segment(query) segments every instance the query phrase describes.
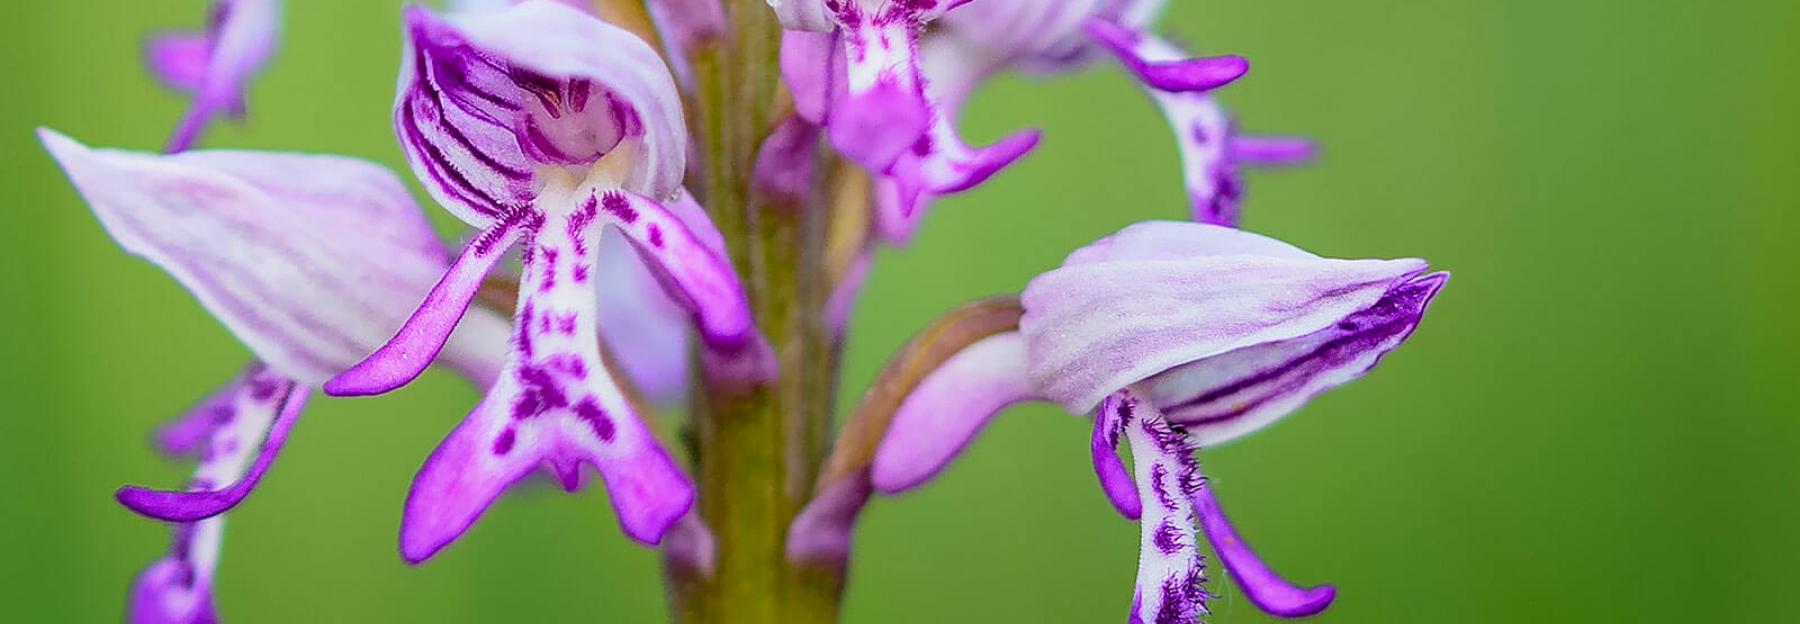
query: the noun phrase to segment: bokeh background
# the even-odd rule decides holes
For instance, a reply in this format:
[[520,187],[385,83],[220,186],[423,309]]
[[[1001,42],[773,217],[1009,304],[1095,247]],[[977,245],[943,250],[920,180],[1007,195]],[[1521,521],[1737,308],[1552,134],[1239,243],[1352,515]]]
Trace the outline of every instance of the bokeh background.
[[[1365,380],[1327,395],[1274,429],[1202,455],[1203,465],[1246,536],[1290,578],[1340,585],[1328,622],[1800,621],[1800,490],[1799,330],[1800,274],[1800,2],[1731,0],[1707,3],[1600,0],[1410,1],[1176,1],[1163,30],[1253,60],[1253,73],[1223,93],[1248,129],[1317,136],[1325,157],[1303,170],[1251,174],[1247,227],[1331,256],[1421,256],[1457,275],[1411,343]],[[36,143],[30,129],[47,124],[93,144],[155,149],[185,104],[141,73],[137,55],[145,32],[200,23],[202,0],[10,2],[0,32],[6,94],[0,101],[8,269],[0,281],[0,406],[0,598],[9,621],[115,621],[132,574],[166,549],[167,530],[117,507],[110,494],[121,483],[178,484],[186,472],[146,447],[147,432],[231,376],[248,354],[161,271],[118,251]],[[459,544],[422,568],[405,567],[394,548],[401,502],[414,469],[476,397],[461,381],[438,373],[388,399],[316,402],[266,485],[231,517],[218,594],[225,616],[250,622],[660,621],[665,609],[656,557],[621,538],[601,493],[519,492],[506,498]],[[905,498],[880,500],[864,516],[846,622],[1118,622],[1129,604],[1137,532],[1103,502],[1086,461],[1086,426],[1041,406],[1010,411],[940,482]],[[965,123],[984,140],[1025,124],[1047,130],[1039,151],[977,192],[941,203],[912,247],[883,253],[855,319],[846,388],[853,398],[890,351],[937,313],[972,297],[1014,290],[1073,248],[1133,221],[1185,215],[1173,143],[1153,106],[1110,66],[1052,82],[1007,78],[978,95]],[[210,145],[343,153],[401,166],[388,118],[399,46],[397,1],[301,0],[289,7],[285,47],[253,92],[251,124],[216,130]],[[1230,583],[1218,583],[1215,622],[1264,621]]]

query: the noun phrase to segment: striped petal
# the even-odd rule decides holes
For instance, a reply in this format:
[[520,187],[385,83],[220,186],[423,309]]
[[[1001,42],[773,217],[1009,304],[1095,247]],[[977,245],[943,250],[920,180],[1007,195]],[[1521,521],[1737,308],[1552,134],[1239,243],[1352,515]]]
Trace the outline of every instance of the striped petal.
[[1323,328],[1299,337],[1245,347],[1183,365],[1154,376],[1143,383],[1144,395],[1167,413],[1170,420],[1183,426],[1202,445],[1213,446],[1261,429],[1297,409],[1318,394],[1358,378],[1373,368],[1384,355],[1399,347],[1419,324],[1428,306],[1448,279],[1448,273],[1435,273],[1396,282],[1373,304],[1349,313]]
[[433,196],[464,221],[484,229],[522,218],[551,174],[580,180],[597,176],[623,188],[665,200],[676,193],[685,170],[687,137],[674,82],[658,54],[634,34],[556,2],[527,2],[507,9],[442,18],[417,5],[406,10],[407,46],[395,106],[395,127],[415,172]]
[[[1427,266],[1420,260],[1339,260],[1302,256],[1290,247],[1250,233],[1201,224],[1157,222],[1137,225],[1097,245],[1100,249],[1077,251],[1064,266],[1033,279],[1021,295],[1025,311],[1020,328],[1026,338],[1031,376],[1045,395],[1075,413],[1087,411],[1112,392],[1182,365],[1245,348],[1307,336],[1333,326],[1351,314],[1375,306],[1390,290],[1422,273]],[[1205,246],[1223,240],[1230,253],[1210,253]],[[1193,245],[1186,255],[1178,255],[1183,240]]]
[[[340,157],[244,152],[190,152],[165,156],[89,148],[50,130],[40,130],[41,139],[109,232],[125,249],[164,268],[261,359],[277,371],[306,385],[316,385],[381,345],[446,267],[443,248],[398,179],[376,165]],[[498,318],[486,315],[452,343],[451,360],[469,371],[492,369],[498,354]]]

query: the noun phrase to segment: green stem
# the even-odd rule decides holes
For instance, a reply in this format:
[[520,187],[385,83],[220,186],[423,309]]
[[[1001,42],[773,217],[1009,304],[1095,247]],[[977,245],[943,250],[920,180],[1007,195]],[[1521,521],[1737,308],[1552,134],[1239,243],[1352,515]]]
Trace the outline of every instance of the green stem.
[[777,65],[781,29],[762,0],[737,0],[727,3],[728,33],[699,47],[691,57],[699,99],[694,129],[700,136],[704,192],[710,213],[724,235],[761,329],[774,351],[781,371],[777,381],[747,388],[730,380],[702,379],[690,413],[701,517],[716,537],[716,567],[711,577],[672,571],[674,619],[688,623],[800,624],[836,621],[841,575],[797,568],[785,556],[786,534],[791,521],[809,499],[825,448],[831,398],[837,372],[832,337],[822,317],[830,277],[825,260],[825,211],[780,204],[758,193],[750,180],[758,147],[772,128],[781,93]]

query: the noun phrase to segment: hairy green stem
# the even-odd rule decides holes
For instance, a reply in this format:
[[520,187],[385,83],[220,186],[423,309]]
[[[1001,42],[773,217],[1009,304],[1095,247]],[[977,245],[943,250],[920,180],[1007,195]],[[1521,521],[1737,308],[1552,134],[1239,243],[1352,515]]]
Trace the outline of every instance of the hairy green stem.
[[703,378],[694,394],[689,426],[700,493],[698,512],[716,539],[716,566],[711,576],[671,569],[674,619],[687,623],[801,624],[836,621],[841,573],[797,568],[784,555],[789,524],[809,499],[826,444],[831,400],[837,373],[834,341],[822,315],[831,277],[825,258],[826,213],[762,195],[751,180],[758,148],[773,128],[783,96],[777,65],[781,29],[761,0],[734,0],[726,4],[727,32],[693,50],[690,59],[697,86],[695,129],[700,138],[701,181],[710,213],[725,237],[760,327],[774,351],[781,373],[776,381],[747,388],[730,380]]

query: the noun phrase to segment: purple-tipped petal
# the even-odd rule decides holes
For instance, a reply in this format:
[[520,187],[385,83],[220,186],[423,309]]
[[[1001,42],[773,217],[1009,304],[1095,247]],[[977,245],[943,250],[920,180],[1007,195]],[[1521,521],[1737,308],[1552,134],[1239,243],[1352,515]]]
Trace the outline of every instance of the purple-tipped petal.
[[357,362],[387,339],[448,265],[443,247],[399,180],[377,165],[340,157],[226,151],[199,151],[166,156],[89,148],[52,131],[40,130],[40,137],[112,237],[127,250],[164,268],[258,356],[275,370],[306,385],[317,384]]
[[1193,456],[1194,448],[1182,433],[1174,431],[1157,410],[1126,391],[1117,395],[1130,412],[1122,429],[1134,459],[1134,476],[1142,505],[1140,554],[1133,611],[1134,620],[1145,622],[1192,622],[1208,612],[1206,604],[1211,597],[1204,587],[1207,581],[1204,557],[1199,551],[1192,495],[1205,481]]
[[[1332,326],[1352,313],[1374,305],[1393,288],[1426,270],[1423,260],[1339,260],[1253,253],[1215,254],[1203,247],[1220,239],[1241,239],[1238,249],[1291,249],[1254,234],[1201,224],[1157,222],[1135,226],[1133,236],[1120,235],[1101,244],[1106,253],[1076,252],[1064,266],[1033,279],[1021,295],[1025,311],[1020,327],[1027,340],[1031,375],[1045,395],[1075,413],[1087,412],[1109,393],[1181,365],[1249,347],[1302,337]],[[1154,240],[1157,254],[1171,249],[1169,242],[1186,238],[1195,244],[1189,256],[1142,257],[1130,247],[1137,240]]]
[[683,517],[666,534],[663,549],[668,563],[701,578],[710,578],[717,569],[717,550],[716,537],[696,511]]
[[182,90],[193,91],[199,89],[204,80],[211,50],[211,43],[205,35],[190,33],[170,33],[152,36],[146,43],[145,50],[146,64],[155,77],[169,87]]
[[332,396],[364,396],[384,393],[409,383],[432,364],[469,308],[486,276],[520,236],[520,229],[510,224],[502,224],[484,232],[469,244],[426,296],[424,300],[393,336],[370,355],[325,383],[324,390]]
[[1249,69],[1247,60],[1238,56],[1188,58],[1163,54],[1163,50],[1152,37],[1104,20],[1092,19],[1084,23],[1084,29],[1096,41],[1116,55],[1123,65],[1135,73],[1148,86],[1159,91],[1172,93],[1208,91],[1226,85],[1245,74]]
[[790,562],[843,562],[849,559],[857,519],[872,493],[868,470],[863,468],[825,487],[795,518],[790,526],[786,540],[786,556]]
[[1303,406],[1314,396],[1362,376],[1407,339],[1420,322],[1428,306],[1448,279],[1448,273],[1434,273],[1394,283],[1373,305],[1349,313],[1320,330],[1295,338],[1255,345],[1199,360],[1156,375],[1143,383],[1144,395],[1167,412],[1169,420],[1183,426],[1201,445],[1217,445],[1261,429]]
[[1094,427],[1091,437],[1091,451],[1095,472],[1108,499],[1123,516],[1132,520],[1140,519],[1142,512],[1142,502],[1130,472],[1125,467],[1117,452],[1117,446],[1125,427],[1133,424],[1133,411],[1135,403],[1113,395],[1104,400],[1096,411]]
[[1008,406],[1037,397],[1037,392],[1024,374],[1026,346],[1022,335],[1009,331],[976,341],[944,362],[915,388],[895,413],[873,461],[872,482],[878,491],[891,495],[916,487],[942,471],[992,418]]
[[[291,381],[265,373],[252,376],[239,398],[236,422],[225,425],[215,432],[194,479],[195,489],[188,491],[154,490],[137,486],[127,486],[117,491],[117,498],[125,506],[142,515],[172,522],[188,522],[210,518],[231,509],[251,493],[277,457],[306,403],[307,391]],[[250,456],[252,436],[260,436],[263,442],[247,472],[243,466]],[[230,485],[221,489],[218,485],[229,481]]]
[[748,345],[756,332],[746,296],[728,259],[707,244],[704,235],[694,231],[673,211],[650,198],[632,193],[615,191],[594,195],[574,214],[577,219],[586,214],[621,231],[662,281],[668,293],[693,315],[702,336],[709,345],[722,351],[733,352]]
[[601,237],[595,279],[607,287],[599,289],[597,313],[600,334],[623,370],[651,402],[665,405],[673,402],[687,390],[689,383],[689,362],[690,326],[685,311],[667,295],[643,259],[619,233],[609,232]]
[[1261,136],[1233,135],[1230,140],[1228,148],[1231,159],[1245,165],[1266,167],[1287,166],[1303,164],[1312,160],[1317,156],[1317,144],[1312,140],[1295,137]]
[[1308,588],[1294,585],[1271,570],[1239,536],[1219,505],[1209,486],[1203,486],[1192,493],[1193,503],[1202,528],[1225,567],[1251,602],[1267,613],[1288,618],[1309,616],[1321,612],[1331,604],[1336,594],[1335,586],[1327,585]]
[[[409,494],[401,534],[401,550],[408,562],[422,562],[462,534],[506,487],[546,464],[568,485],[578,482],[582,464],[597,466],[626,535],[652,545],[693,505],[694,489],[635,412],[599,356],[595,314],[598,284],[592,277],[602,219],[626,220],[620,213],[607,211],[633,206],[619,194],[609,210],[598,200],[571,213],[548,213],[532,239],[520,287],[512,361],[483,401],[424,463]],[[638,205],[637,227],[673,221],[666,213],[653,219],[646,205]]]
[[948,124],[940,120],[925,137],[893,165],[888,179],[882,181],[877,199],[880,232],[891,243],[903,243],[911,238],[929,202],[938,197],[965,191],[977,186],[1033,149],[1042,135],[1038,130],[1020,131],[986,148],[971,148],[963,143]]

